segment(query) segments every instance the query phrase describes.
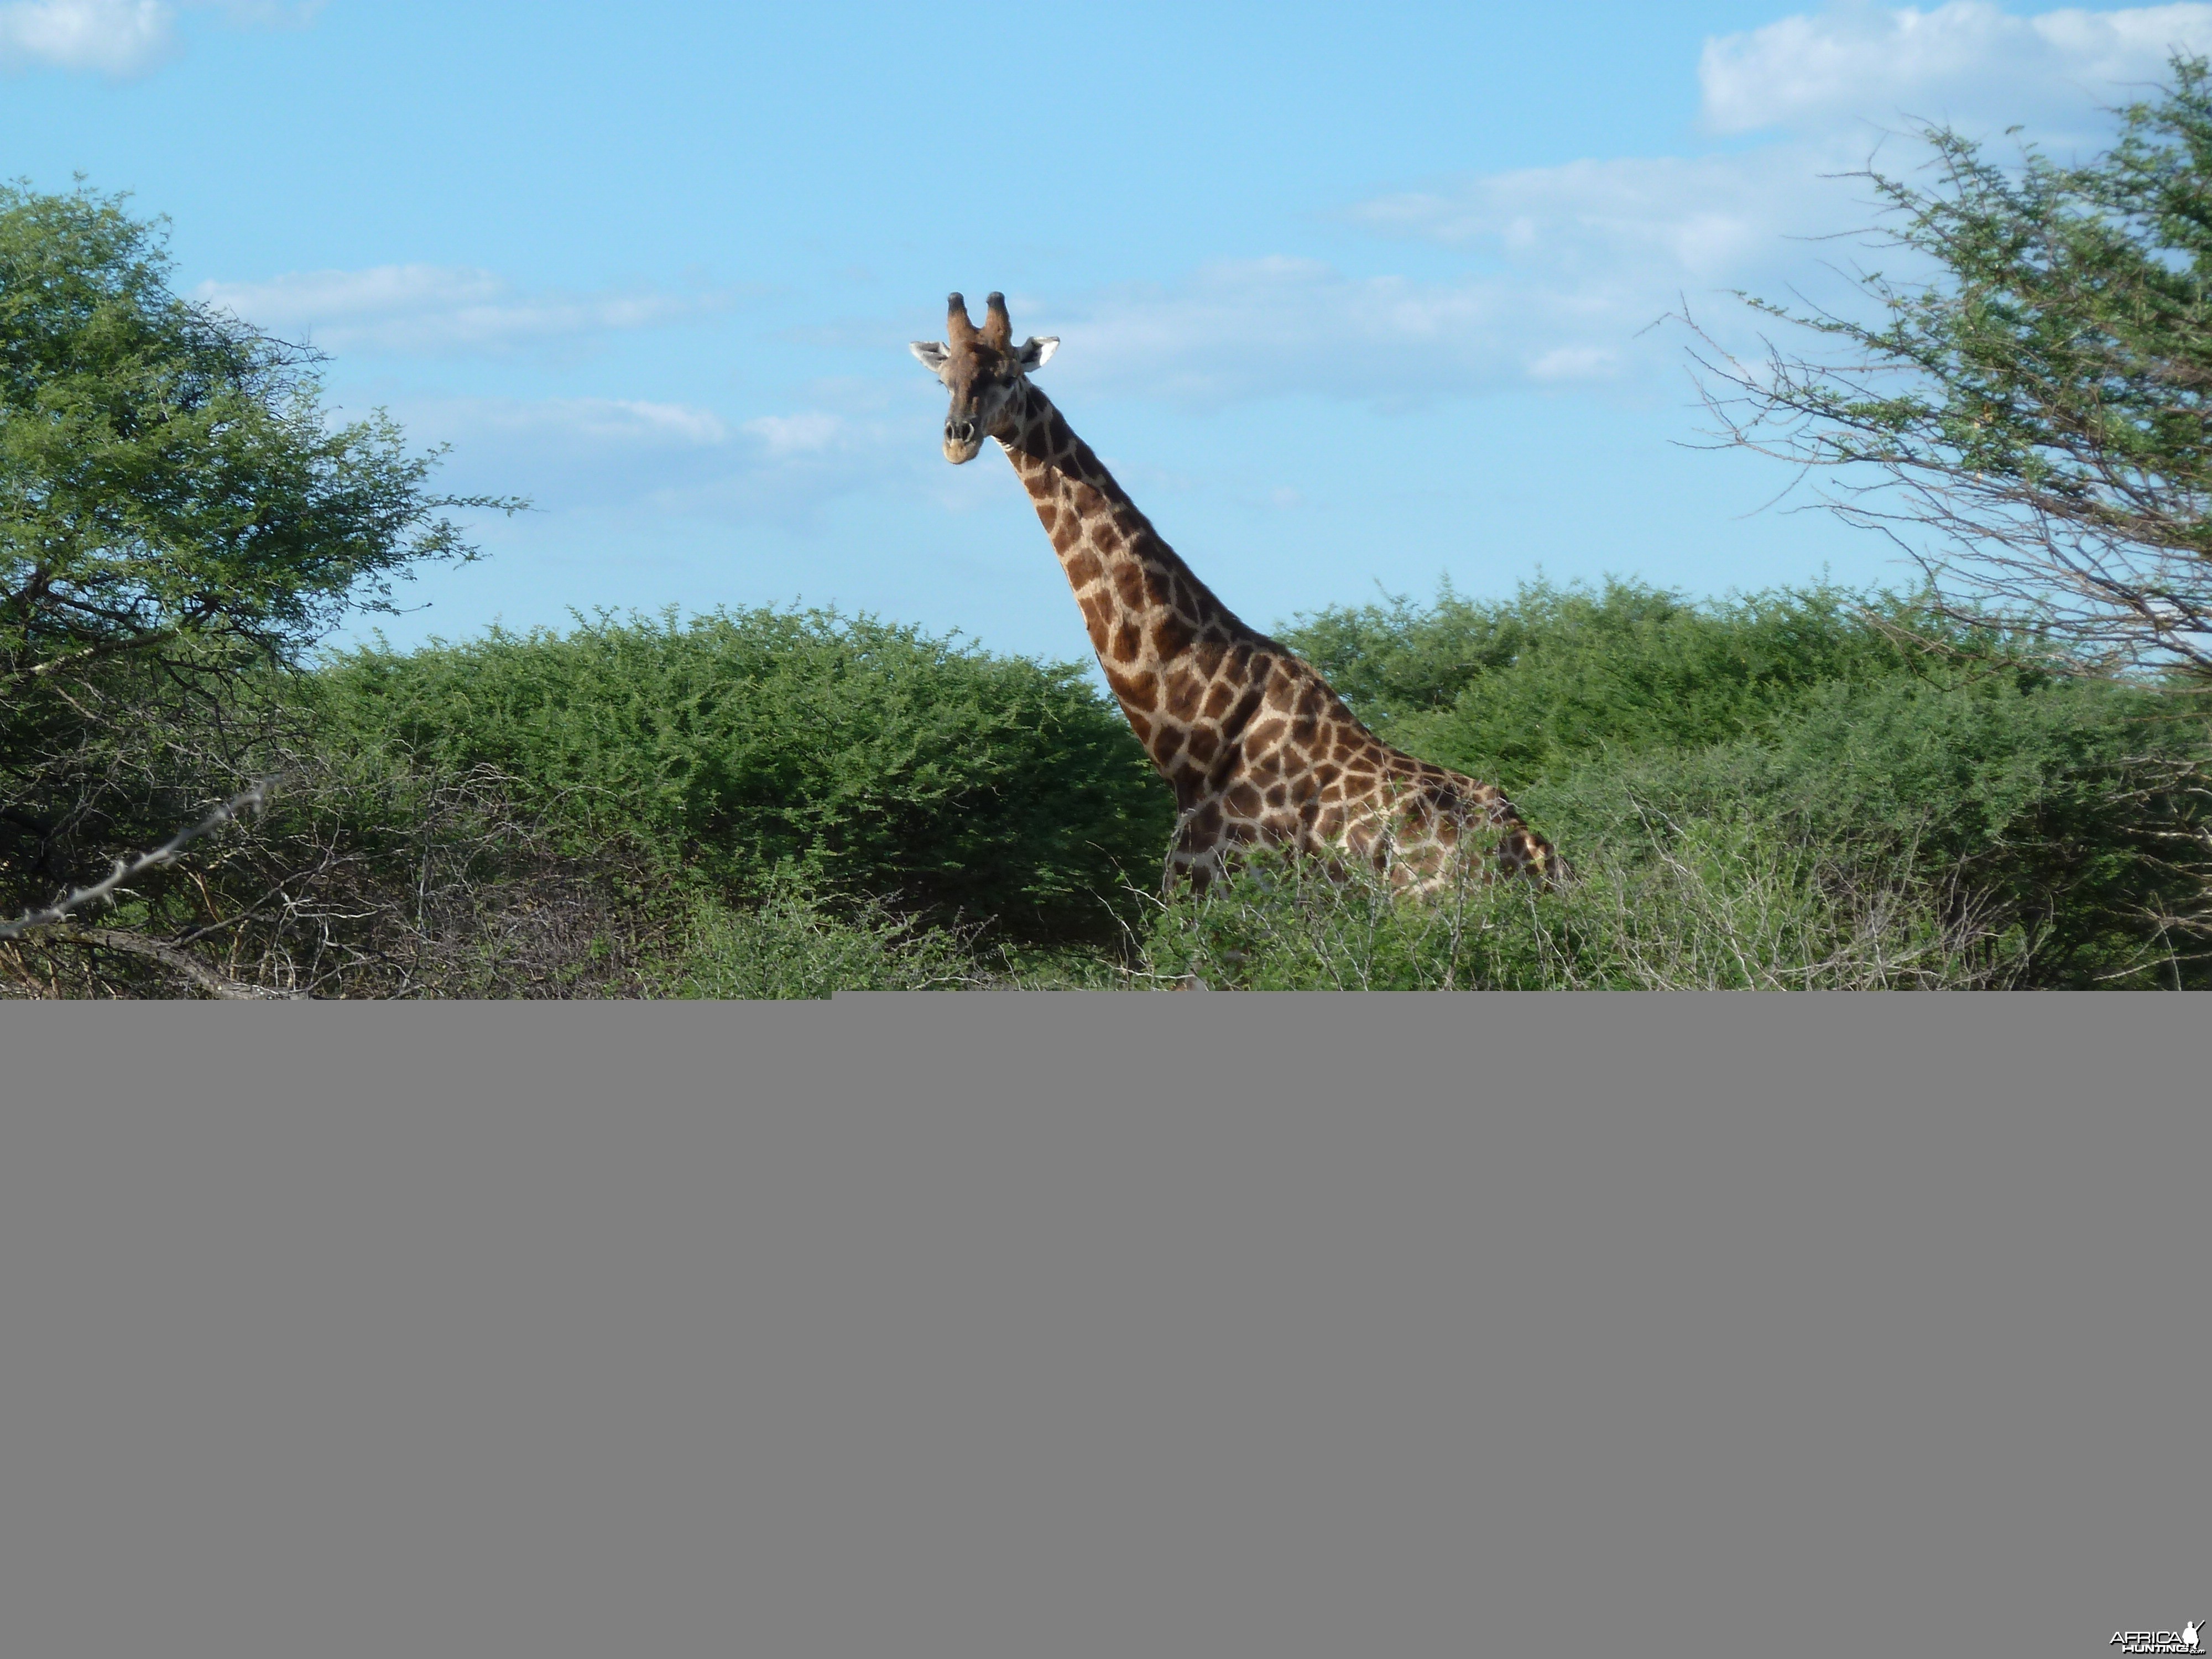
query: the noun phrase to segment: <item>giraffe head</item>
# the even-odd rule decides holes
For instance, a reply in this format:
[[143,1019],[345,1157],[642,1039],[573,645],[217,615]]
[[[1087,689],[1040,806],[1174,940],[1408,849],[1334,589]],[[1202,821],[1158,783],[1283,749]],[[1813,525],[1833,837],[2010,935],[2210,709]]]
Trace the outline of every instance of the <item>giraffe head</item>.
[[1018,347],[1012,343],[1011,321],[1002,293],[988,295],[986,324],[980,331],[973,325],[960,293],[949,295],[946,343],[913,342],[909,349],[947,387],[951,400],[944,430],[943,449],[947,460],[957,465],[975,458],[986,435],[1000,435],[1024,376],[1048,361],[1059,344],[1057,337],[1031,337]]

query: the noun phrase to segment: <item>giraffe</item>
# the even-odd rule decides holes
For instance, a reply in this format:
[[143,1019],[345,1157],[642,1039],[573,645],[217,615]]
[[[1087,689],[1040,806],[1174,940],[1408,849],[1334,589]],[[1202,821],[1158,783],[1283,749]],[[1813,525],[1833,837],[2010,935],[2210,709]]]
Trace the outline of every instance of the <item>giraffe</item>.
[[993,292],[979,331],[957,292],[949,296],[946,342],[913,342],[911,352],[950,392],[942,451],[954,465],[974,459],[987,435],[998,441],[1027,491],[1073,591],[1103,672],[1132,729],[1175,793],[1180,816],[1165,873],[1202,890],[1245,845],[1278,845],[1325,859],[1340,872],[1346,858],[1373,865],[1398,890],[1432,894],[1469,870],[1563,880],[1565,865],[1496,787],[1401,753],[1373,735],[1309,664],[1235,617],[1166,543],[1030,376],[1056,352],[1056,336],[1015,343],[1004,295]]

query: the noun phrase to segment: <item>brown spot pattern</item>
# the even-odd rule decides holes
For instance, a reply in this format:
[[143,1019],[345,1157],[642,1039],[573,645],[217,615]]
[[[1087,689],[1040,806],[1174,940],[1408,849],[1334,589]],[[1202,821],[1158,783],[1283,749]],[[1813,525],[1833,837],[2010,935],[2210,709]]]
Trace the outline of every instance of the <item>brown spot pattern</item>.
[[1161,614],[1154,623],[1152,632],[1153,649],[1163,661],[1179,659],[1191,641],[1192,631],[1188,624],[1170,611]]
[[1122,559],[1113,561],[1109,567],[1115,595],[1121,604],[1128,610],[1140,613],[1146,609],[1146,596],[1142,570],[1133,561]]
[[1157,676],[1149,672],[1127,674],[1119,673],[1111,665],[1104,665],[1104,671],[1109,685],[1121,702],[1149,711],[1156,707],[1158,696]]
[[1204,689],[1203,682],[1186,669],[1176,669],[1167,681],[1167,712],[1179,720],[1190,721],[1196,718]]

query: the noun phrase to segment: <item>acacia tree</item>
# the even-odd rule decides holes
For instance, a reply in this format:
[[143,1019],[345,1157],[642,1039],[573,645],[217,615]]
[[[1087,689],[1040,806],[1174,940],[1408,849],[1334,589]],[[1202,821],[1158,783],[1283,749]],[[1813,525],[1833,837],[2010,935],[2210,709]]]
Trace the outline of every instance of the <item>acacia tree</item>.
[[391,575],[418,560],[467,559],[475,553],[444,513],[459,507],[514,507],[511,501],[433,495],[425,486],[439,453],[409,454],[400,430],[383,415],[338,426],[326,421],[310,349],[268,337],[233,316],[171,294],[162,222],[132,220],[118,197],[38,194],[0,185],[0,685],[58,672],[67,664],[185,641],[238,641],[280,656],[323,636],[348,607],[390,608]]
[[1764,363],[1747,364],[1705,341],[1693,354],[1723,440],[1840,476],[1825,502],[1849,521],[1888,532],[1920,562],[1952,615],[1979,623],[1994,610],[2027,624],[2067,663],[2107,672],[2160,670],[2166,684],[2201,686],[2212,677],[2212,81],[2204,58],[2175,58],[2171,87],[2122,111],[2119,142],[2087,162],[2064,166],[2027,147],[2015,166],[2002,166],[1954,130],[1930,127],[1932,186],[1869,172],[1895,246],[1934,263],[1933,280],[1900,283],[1875,272],[1858,280],[1879,321],[1749,301],[1769,316],[1823,337],[1835,349],[1818,358],[1769,349]]
[[427,484],[440,453],[410,453],[398,428],[381,414],[340,424],[322,406],[315,354],[172,292],[164,222],[134,219],[119,197],[0,185],[0,892],[12,910],[52,897],[70,878],[157,841],[236,789],[240,780],[205,775],[158,788],[154,756],[189,705],[217,715],[252,677],[292,663],[350,609],[392,610],[392,580],[416,562],[476,556],[448,513],[465,508],[516,509],[520,501],[435,495]]

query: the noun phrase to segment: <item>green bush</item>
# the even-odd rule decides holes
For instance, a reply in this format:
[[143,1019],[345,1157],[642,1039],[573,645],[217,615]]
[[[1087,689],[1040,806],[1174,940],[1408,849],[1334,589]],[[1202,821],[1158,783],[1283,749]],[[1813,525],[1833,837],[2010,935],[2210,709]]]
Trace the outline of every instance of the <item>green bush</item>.
[[1655,823],[1686,826],[1748,816],[1789,845],[1820,849],[1846,848],[1903,873],[1956,914],[1971,906],[1990,922],[2002,916],[2024,940],[2019,982],[2053,986],[2197,981],[2203,969],[2178,963],[2172,921],[2203,902],[2203,732],[2155,693],[2102,681],[2060,681],[2028,688],[1993,678],[1948,685],[1913,680],[1826,688],[1802,714],[1773,732],[1700,750],[1592,763],[1528,793],[1528,805],[1573,846],[1610,847],[1645,836]]
[[1158,988],[1358,991],[1982,988],[2023,983],[2030,941],[2025,929],[1968,907],[1957,914],[1905,861],[1807,848],[1742,816],[1677,827],[1656,819],[1638,842],[1617,842],[1565,893],[1474,881],[1437,903],[1410,903],[1362,870],[1340,881],[1269,850],[1204,893],[1152,898],[1119,959],[1101,951],[1011,951],[877,906],[823,903],[799,890],[777,892],[740,909],[706,901],[656,980],[665,995],[748,998],[824,997],[840,990]]
[[[230,982],[322,995],[825,996],[839,989],[1206,986],[1218,989],[1838,988],[2212,985],[2202,952],[2212,837],[2203,714],[2142,686],[2019,666],[1999,638],[1954,634],[1936,652],[1899,642],[1907,607],[1825,591],[1705,605],[1617,583],[1597,593],[1531,588],[1513,601],[1328,613],[1316,653],[1381,728],[1413,751],[1504,778],[1579,872],[1565,892],[1476,880],[1430,904],[1268,854],[1203,895],[1157,896],[1172,806],[1120,717],[1073,669],[996,657],[870,620],[779,611],[585,623],[571,631],[343,653],[311,674],[242,673],[221,708],[114,679],[111,747],[76,761],[188,816],[272,769],[287,779],[267,812],[200,842],[183,864],[144,877],[110,920],[197,952]],[[83,929],[0,951],[0,980],[46,994],[161,994],[187,988],[169,964]]]
[[941,916],[992,921],[1020,937],[1096,933],[1113,925],[1106,903],[1122,891],[1124,871],[1140,885],[1154,881],[1173,822],[1173,800],[1119,714],[1072,668],[990,654],[867,617],[761,610],[694,617],[583,621],[568,635],[505,633],[403,653],[380,646],[338,655],[319,675],[331,729],[350,740],[389,746],[441,771],[488,766],[525,783],[532,805],[586,837],[618,832],[653,846],[735,902],[765,895],[772,880],[794,875],[820,890],[889,900]]
[[[1431,606],[1416,607],[1406,599],[1301,618],[1281,636],[1322,671],[1362,717],[1407,750],[1519,789],[1597,756],[1701,748],[1775,726],[1832,685],[1914,678],[1929,672],[1928,653],[1899,644],[1899,623],[1925,622],[1904,604],[1826,587],[1759,594],[1705,605],[1641,584],[1609,580],[1599,591],[1526,584],[1512,600],[1480,603],[1462,599],[1446,584]],[[1996,642],[1951,630],[1954,647],[1984,657]]]
[[678,947],[661,969],[661,991],[675,997],[751,1000],[825,998],[838,991],[900,991],[958,988],[982,982],[988,971],[977,959],[969,938],[867,901],[826,903],[799,884],[785,881],[741,909],[705,895],[696,902]]
[[1245,990],[1872,989],[1993,987],[2019,982],[2024,951],[2021,934],[1969,909],[1952,915],[1905,865],[1845,848],[1810,848],[1742,814],[1679,827],[1657,821],[1597,848],[1574,884],[1560,892],[1477,879],[1432,902],[1407,903],[1364,871],[1339,881],[1272,854],[1257,858],[1224,884],[1159,906],[1142,941],[1141,969],[1154,979]]
[[2002,635],[1948,629],[1932,650],[1907,639],[1928,620],[1896,599],[1817,589],[1701,605],[1648,588],[1612,582],[1600,592],[1530,586],[1511,602],[1476,605],[1445,590],[1432,607],[1393,605],[1323,613],[1285,635],[1314,650],[1391,739],[1426,757],[1502,781],[1580,869],[1632,885],[1669,862],[1708,871],[1707,892],[1738,886],[1701,851],[1719,834],[1757,868],[1827,884],[1915,893],[1942,930],[1973,927],[2008,939],[2010,982],[2046,985],[2193,983],[2204,974],[2175,943],[2172,921],[2204,903],[2203,719],[2146,687],[2020,665]]

